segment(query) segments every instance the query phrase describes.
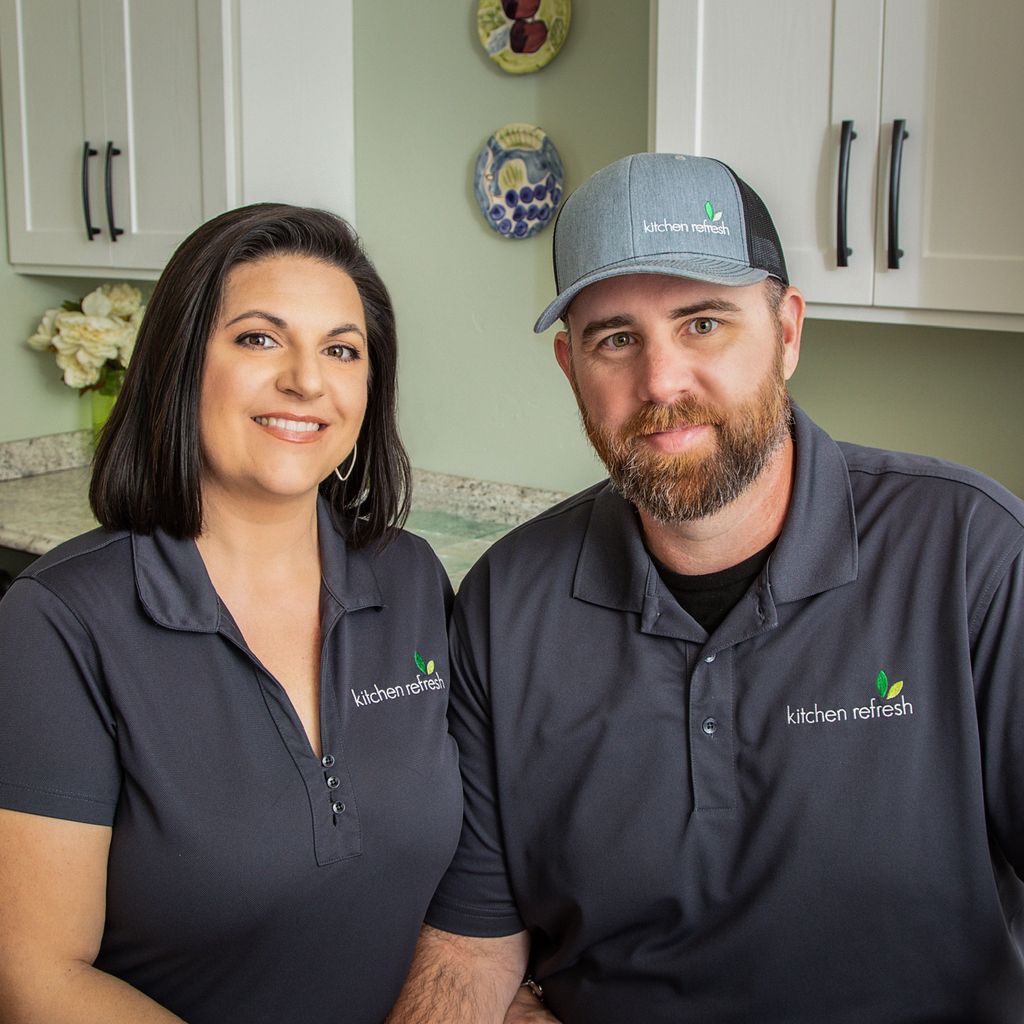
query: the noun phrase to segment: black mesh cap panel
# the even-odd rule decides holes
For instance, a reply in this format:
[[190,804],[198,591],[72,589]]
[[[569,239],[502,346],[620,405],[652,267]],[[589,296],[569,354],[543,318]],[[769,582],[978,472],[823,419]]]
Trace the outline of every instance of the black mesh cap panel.
[[789,285],[788,274],[780,241],[769,213],[759,196],[740,178],[734,174],[735,180],[739,188],[746,224],[748,249],[751,266],[765,270],[769,275],[778,279],[784,284]]

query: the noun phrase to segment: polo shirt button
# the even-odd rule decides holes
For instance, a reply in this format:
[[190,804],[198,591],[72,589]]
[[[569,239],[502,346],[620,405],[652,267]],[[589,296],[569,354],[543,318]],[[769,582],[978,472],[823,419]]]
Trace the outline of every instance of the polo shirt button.
[[706,663],[711,663],[715,661],[716,655],[712,654],[704,658]]
[[335,759],[333,755],[327,754],[322,757],[321,762],[323,767],[328,768],[333,767],[335,763]]
[[716,733],[718,726],[717,720],[712,717],[707,717],[702,723],[702,729],[707,736],[712,736]]
[[332,811],[336,814],[342,814],[346,809],[346,805],[341,802],[333,802],[332,805]]
[[333,776],[329,776],[326,780],[327,787],[331,789],[335,789],[339,787],[340,781],[337,777]]

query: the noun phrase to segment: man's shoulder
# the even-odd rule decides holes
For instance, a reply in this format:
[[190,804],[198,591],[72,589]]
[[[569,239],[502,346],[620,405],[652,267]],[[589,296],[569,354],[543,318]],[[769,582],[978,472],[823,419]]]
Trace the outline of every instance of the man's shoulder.
[[846,461],[856,502],[876,496],[893,502],[898,496],[914,504],[923,513],[945,508],[975,515],[990,515],[1010,527],[1024,530],[1024,501],[996,481],[977,470],[935,457],[868,447],[847,442],[836,442]]

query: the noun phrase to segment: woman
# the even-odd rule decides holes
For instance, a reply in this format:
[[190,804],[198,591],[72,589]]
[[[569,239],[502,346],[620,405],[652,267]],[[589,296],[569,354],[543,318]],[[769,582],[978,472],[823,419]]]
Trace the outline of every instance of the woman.
[[90,499],[102,527],[49,552],[16,581],[0,607],[0,1015],[4,1021],[338,1022],[380,1024],[401,986],[425,908],[455,846],[462,820],[455,746],[447,735],[446,576],[425,542],[403,532],[410,473],[395,421],[396,336],[389,295],[346,223],[325,212],[260,204],[224,214],[197,230],[175,253],[153,292],[121,396],[96,453]]

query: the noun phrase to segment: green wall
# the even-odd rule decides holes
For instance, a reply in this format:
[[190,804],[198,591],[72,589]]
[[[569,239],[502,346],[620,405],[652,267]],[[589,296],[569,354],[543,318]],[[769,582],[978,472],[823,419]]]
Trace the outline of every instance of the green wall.
[[88,403],[63,383],[52,354],[39,353],[27,347],[25,340],[34,332],[43,312],[67,299],[81,297],[99,283],[15,274],[6,258],[6,202],[0,202],[0,228],[2,232],[0,268],[0,411],[0,442],[74,430],[88,426]]
[[[574,402],[551,354],[552,334],[533,336],[532,321],[551,296],[550,230],[523,242],[500,238],[485,225],[471,196],[476,153],[491,133],[508,122],[529,121],[547,130],[562,156],[570,188],[616,157],[646,148],[649,25],[645,5],[605,0],[578,0],[563,53],[537,75],[508,76],[485,56],[475,35],[475,3],[399,4],[390,0],[355,0],[357,224],[395,299],[400,325],[402,428],[416,467],[559,490],[582,488],[601,474],[580,433]],[[977,466],[1024,495],[1024,465],[1017,452],[1024,432],[1024,405],[1017,393],[1024,378],[1024,334],[812,321],[806,325],[801,363],[791,387],[798,402],[835,436],[870,444],[930,453]],[[42,310],[66,297],[85,294],[96,282],[21,277],[0,261],[0,295],[5,343],[0,344],[0,441],[74,429],[87,423],[84,404],[59,381],[50,360],[23,345]]]
[[560,54],[541,72],[525,75],[506,74],[486,56],[476,36],[476,3],[402,4],[400,18],[395,3],[355,0],[357,214],[359,230],[393,294],[400,319],[402,427],[414,464],[424,469],[567,490],[597,478],[600,471],[580,433],[573,400],[551,353],[551,336],[535,337],[531,325],[552,296],[550,228],[524,241],[503,238],[486,226],[471,192],[476,156],[489,135],[509,122],[529,122],[546,131],[560,153],[570,188],[613,159],[646,147],[649,22],[645,5],[596,0],[574,3],[570,33]]

